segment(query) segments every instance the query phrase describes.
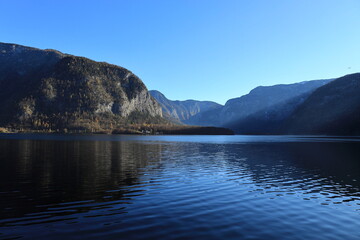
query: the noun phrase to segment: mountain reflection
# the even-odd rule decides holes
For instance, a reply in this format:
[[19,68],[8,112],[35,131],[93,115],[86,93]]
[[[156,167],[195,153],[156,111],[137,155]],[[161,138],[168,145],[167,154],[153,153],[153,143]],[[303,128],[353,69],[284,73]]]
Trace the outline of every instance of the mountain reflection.
[[103,202],[124,199],[129,199],[129,196],[123,197],[130,192],[121,186],[134,186],[139,183],[138,177],[146,166],[158,162],[160,158],[161,144],[152,144],[148,145],[130,142],[90,141],[48,141],[26,140],[0,140],[0,214],[2,218],[11,217],[19,217],[32,212],[37,212],[52,204],[90,200],[97,202]]

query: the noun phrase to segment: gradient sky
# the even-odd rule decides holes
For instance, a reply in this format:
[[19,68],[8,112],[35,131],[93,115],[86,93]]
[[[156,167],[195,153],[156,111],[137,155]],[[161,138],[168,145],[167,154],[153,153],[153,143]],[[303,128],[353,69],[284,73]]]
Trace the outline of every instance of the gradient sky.
[[35,47],[56,49],[66,53],[83,56],[99,61],[104,61],[128,68],[142,79],[149,89],[158,89],[170,99],[183,100],[187,99],[210,100],[224,104],[226,100],[246,94],[254,87],[318,79],[332,78],[355,72],[360,72],[360,0],[181,0],[101,0],[96,1],[14,0],[0,0],[0,41],[25,45]]

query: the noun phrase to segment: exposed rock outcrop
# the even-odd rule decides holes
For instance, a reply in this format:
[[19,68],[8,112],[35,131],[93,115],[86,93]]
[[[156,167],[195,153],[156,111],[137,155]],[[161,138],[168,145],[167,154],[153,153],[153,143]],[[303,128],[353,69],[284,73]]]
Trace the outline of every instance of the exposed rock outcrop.
[[12,44],[0,43],[0,101],[2,108],[0,108],[0,125],[5,126],[36,128],[70,128],[96,126],[100,125],[104,127],[109,124],[144,123],[164,122],[161,107],[149,93],[145,85],[135,74],[124,68],[102,62],[96,62],[86,58],[64,54],[54,50],[44,50]]

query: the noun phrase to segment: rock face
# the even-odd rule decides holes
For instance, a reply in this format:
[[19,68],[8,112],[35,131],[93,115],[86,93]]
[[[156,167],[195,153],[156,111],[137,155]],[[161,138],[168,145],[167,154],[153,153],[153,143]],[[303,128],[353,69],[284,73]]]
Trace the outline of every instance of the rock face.
[[67,128],[86,127],[94,125],[101,125],[127,123],[139,123],[163,121],[161,107],[149,93],[145,85],[136,75],[124,68],[106,63],[93,61],[89,59],[61,53],[54,50],[43,50],[12,44],[0,43],[0,102],[2,106],[0,110],[0,125],[5,126],[36,128]]
[[322,87],[319,88],[310,95],[306,100],[289,118],[287,122],[284,126],[283,132],[287,134],[314,134],[337,135],[360,135],[360,73],[356,73],[339,78]]
[[196,121],[195,116],[201,113],[216,109],[219,109],[222,105],[214,102],[208,101],[198,101],[194,100],[178,101],[173,101],[168,99],[160,92],[155,90],[151,90],[150,93],[158,102],[161,105],[164,116],[168,119],[172,121],[177,122],[194,125],[202,125],[201,122]]

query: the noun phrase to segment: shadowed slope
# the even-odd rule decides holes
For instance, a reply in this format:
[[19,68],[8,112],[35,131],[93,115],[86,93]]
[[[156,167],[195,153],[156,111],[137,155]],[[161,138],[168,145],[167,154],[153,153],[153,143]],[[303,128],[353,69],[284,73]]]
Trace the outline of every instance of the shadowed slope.
[[291,134],[316,134],[339,135],[360,135],[360,73],[354,73],[356,74],[347,75],[337,79],[330,83],[316,90],[292,115],[284,127],[284,132]]

